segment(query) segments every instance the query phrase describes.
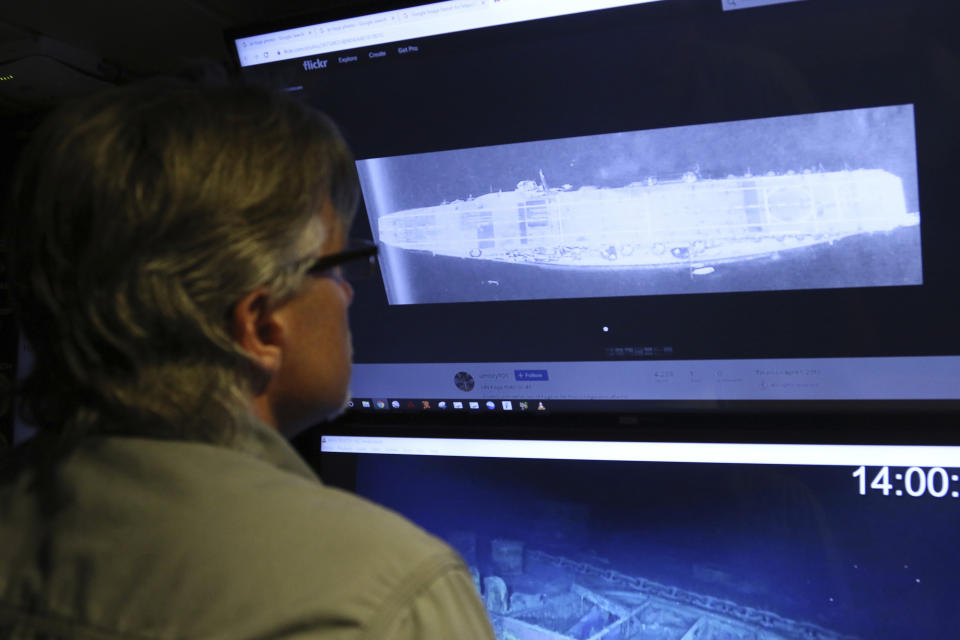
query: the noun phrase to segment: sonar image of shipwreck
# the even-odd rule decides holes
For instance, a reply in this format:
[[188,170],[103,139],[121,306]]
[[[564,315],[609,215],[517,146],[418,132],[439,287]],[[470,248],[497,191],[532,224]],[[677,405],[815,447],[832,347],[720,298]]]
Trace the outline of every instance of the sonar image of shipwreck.
[[493,567],[500,574],[481,577],[476,568],[471,569],[499,640],[848,640],[852,638],[811,623],[789,619],[776,613],[618,572],[607,567],[563,556],[525,548],[522,540],[492,540]]
[[691,264],[703,274],[711,273],[714,264],[744,260],[792,249],[834,242],[848,237],[919,225],[919,214],[908,210],[900,177],[882,169],[789,172],[702,179],[693,171],[667,181],[650,178],[618,187],[549,187],[541,171],[540,181],[522,180],[515,190],[389,213],[378,218],[379,242],[398,248],[450,257],[562,268],[591,269],[616,267],[661,268]]
[[371,231],[379,245],[383,280],[389,304],[502,301],[905,286],[922,285],[921,217],[912,104],[630,131],[462,148],[359,160],[357,164]]

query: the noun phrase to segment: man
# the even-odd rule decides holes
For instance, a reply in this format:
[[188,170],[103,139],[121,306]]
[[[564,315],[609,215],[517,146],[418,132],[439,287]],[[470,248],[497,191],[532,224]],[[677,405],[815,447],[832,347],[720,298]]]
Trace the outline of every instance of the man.
[[351,359],[347,312],[354,292],[341,275],[344,240],[358,198],[352,159],[335,127],[324,117],[283,96],[250,88],[156,84],[112,91],[63,108],[43,125],[23,156],[12,199],[11,273],[21,325],[36,361],[22,389],[22,410],[40,434],[0,468],[0,638],[189,638],[486,639],[494,637],[469,574],[452,549],[392,513],[320,483],[282,437],[340,411],[346,398]]

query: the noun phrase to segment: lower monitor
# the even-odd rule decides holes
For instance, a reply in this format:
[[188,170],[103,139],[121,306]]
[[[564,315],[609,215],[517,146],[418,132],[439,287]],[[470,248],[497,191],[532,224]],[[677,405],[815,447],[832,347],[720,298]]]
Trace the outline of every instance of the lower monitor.
[[755,639],[950,638],[960,626],[960,612],[955,604],[960,566],[954,533],[960,529],[960,446],[920,446],[665,442],[610,442],[411,438],[323,435],[324,479],[394,509],[451,544],[465,558],[499,639],[605,640],[750,638]]

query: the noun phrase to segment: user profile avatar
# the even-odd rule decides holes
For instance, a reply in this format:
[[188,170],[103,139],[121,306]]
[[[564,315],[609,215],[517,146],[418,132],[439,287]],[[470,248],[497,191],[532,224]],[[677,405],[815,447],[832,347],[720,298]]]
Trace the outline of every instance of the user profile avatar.
[[468,373],[464,371],[460,371],[454,375],[454,382],[457,388],[464,392],[468,392],[472,391],[475,385],[474,378]]

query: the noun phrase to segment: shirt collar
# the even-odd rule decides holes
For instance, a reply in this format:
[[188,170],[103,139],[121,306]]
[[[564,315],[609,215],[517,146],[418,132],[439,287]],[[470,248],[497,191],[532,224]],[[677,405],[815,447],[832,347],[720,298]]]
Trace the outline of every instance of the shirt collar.
[[319,478],[293,447],[286,438],[277,431],[256,420],[248,429],[244,429],[237,436],[232,444],[232,448],[246,453],[271,464],[281,469],[319,483]]

